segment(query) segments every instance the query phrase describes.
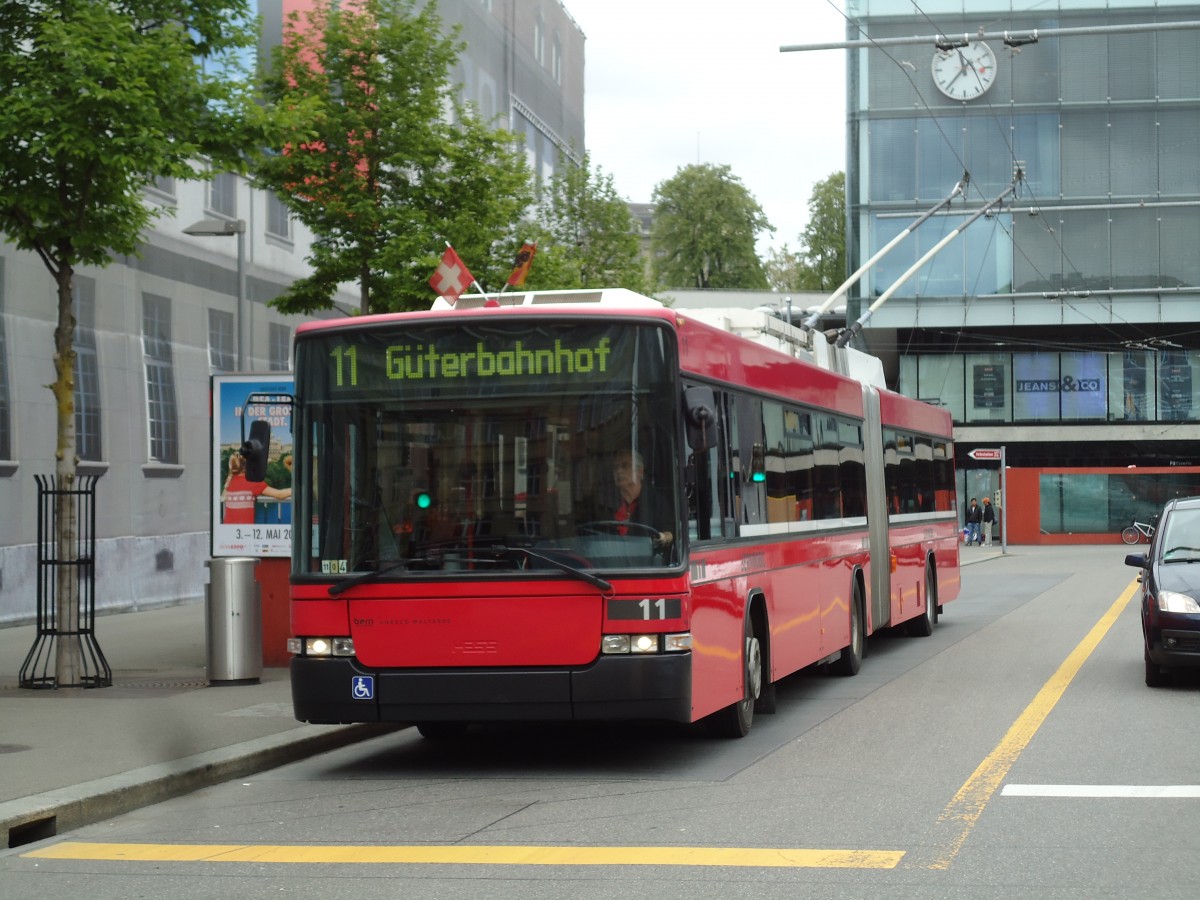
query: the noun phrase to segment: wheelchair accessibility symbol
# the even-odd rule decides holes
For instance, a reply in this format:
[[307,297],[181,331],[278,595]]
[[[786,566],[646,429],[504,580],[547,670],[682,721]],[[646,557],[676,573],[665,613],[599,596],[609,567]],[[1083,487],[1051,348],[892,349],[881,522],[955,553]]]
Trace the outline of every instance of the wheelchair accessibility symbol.
[[374,676],[354,676],[352,679],[352,697],[357,700],[371,700],[374,696]]

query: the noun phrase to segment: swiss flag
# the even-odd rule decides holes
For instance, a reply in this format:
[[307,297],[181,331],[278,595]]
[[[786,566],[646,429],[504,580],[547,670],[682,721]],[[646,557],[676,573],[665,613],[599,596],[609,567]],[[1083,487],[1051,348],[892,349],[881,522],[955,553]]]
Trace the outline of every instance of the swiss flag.
[[442,257],[440,264],[429,282],[434,291],[454,305],[459,297],[473,283],[474,279],[470,272],[452,247],[447,247]]

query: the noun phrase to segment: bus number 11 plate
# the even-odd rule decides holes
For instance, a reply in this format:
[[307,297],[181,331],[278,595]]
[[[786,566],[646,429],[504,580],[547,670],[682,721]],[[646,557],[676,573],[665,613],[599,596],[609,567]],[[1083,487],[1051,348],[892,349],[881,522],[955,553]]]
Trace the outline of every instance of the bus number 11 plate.
[[626,600],[609,600],[607,604],[607,619],[612,620],[626,620],[651,621],[677,619],[682,615],[681,602],[680,598],[660,599]]

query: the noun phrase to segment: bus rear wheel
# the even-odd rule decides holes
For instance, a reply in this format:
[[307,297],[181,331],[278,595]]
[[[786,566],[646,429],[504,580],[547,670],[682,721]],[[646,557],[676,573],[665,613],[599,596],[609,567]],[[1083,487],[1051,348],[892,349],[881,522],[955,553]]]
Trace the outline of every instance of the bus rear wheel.
[[863,602],[862,593],[856,582],[853,590],[851,604],[850,643],[847,647],[843,648],[839,657],[834,664],[834,670],[837,674],[845,676],[854,676],[860,671],[864,655],[865,641],[865,619],[863,613]]
[[744,695],[742,699],[712,714],[706,723],[711,733],[720,737],[740,738],[749,733],[753,722],[756,702],[761,694],[764,679],[762,650],[760,642],[753,629],[748,611],[744,620],[743,674],[744,682]]
[[923,615],[907,622],[907,631],[911,636],[926,637],[932,635],[937,619],[937,599],[936,582],[931,568],[927,567],[925,575],[925,598],[926,606]]

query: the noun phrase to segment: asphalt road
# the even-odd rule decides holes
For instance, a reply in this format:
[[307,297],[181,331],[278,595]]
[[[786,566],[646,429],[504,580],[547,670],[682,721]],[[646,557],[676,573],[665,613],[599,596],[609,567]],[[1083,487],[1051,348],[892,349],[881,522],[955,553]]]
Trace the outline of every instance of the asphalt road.
[[1200,678],[1182,678],[1163,690],[1144,687],[1133,570],[1123,566],[1125,547],[1011,548],[1008,556],[964,568],[964,589],[929,638],[876,635],[860,675],[847,679],[807,670],[781,684],[777,715],[757,718],[751,735],[740,741],[713,739],[696,727],[632,725],[496,727],[450,742],[423,741],[411,728],[0,854],[0,881],[5,898],[252,897],[612,897],[628,894],[674,897],[971,898],[1193,898],[1200,884]]

